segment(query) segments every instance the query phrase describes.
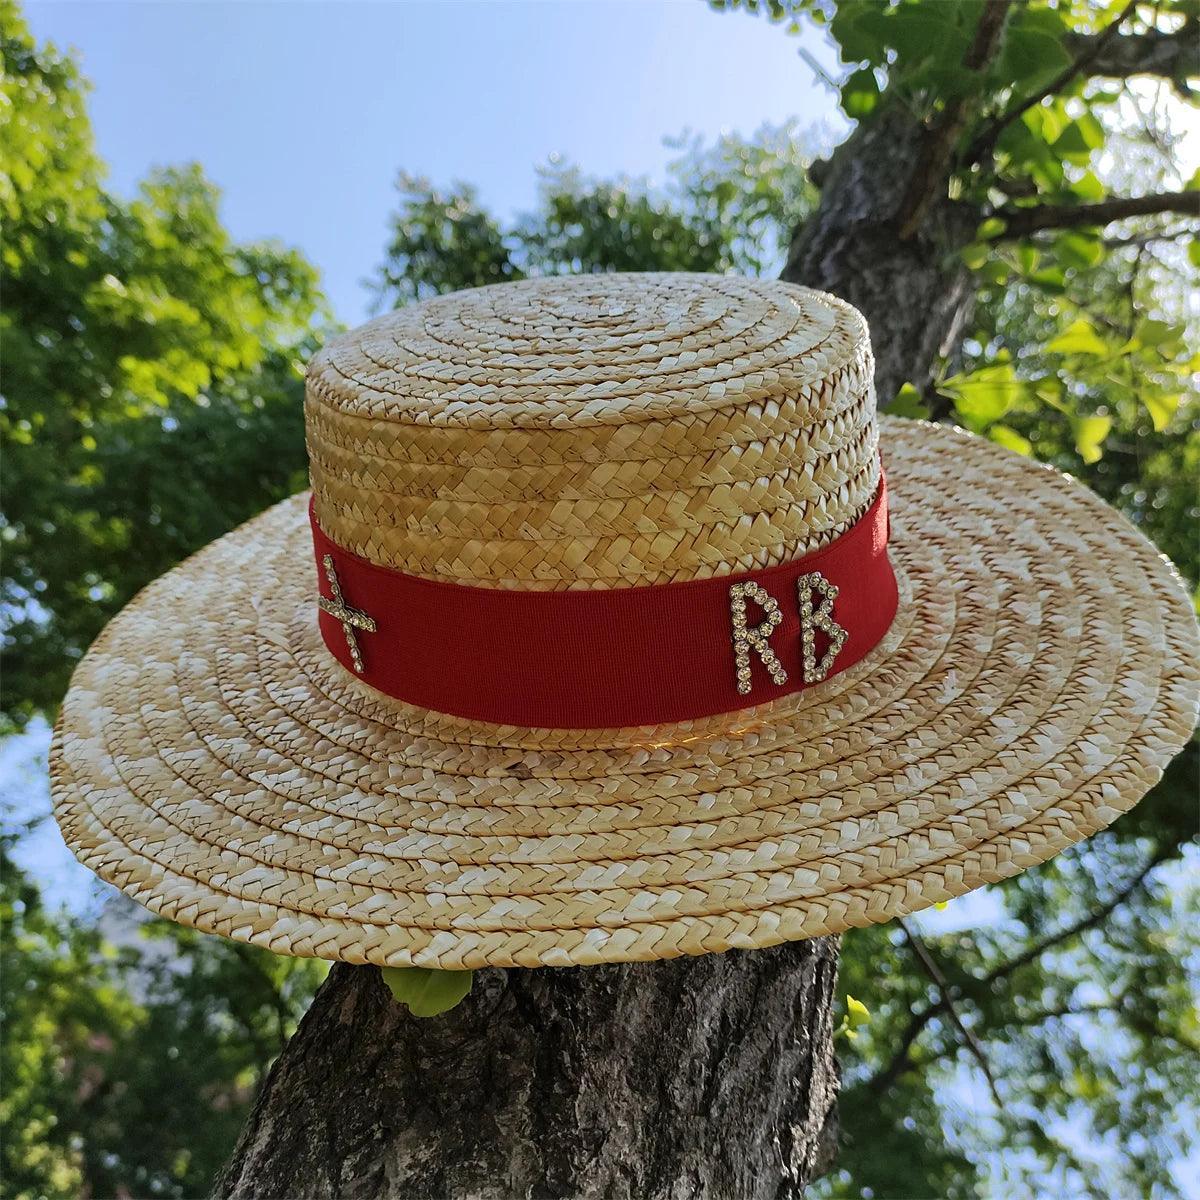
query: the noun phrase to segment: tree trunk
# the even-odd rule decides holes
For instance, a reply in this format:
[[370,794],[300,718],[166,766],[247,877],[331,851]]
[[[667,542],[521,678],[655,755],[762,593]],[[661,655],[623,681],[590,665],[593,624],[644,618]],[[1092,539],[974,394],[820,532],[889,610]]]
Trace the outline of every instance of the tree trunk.
[[867,319],[876,358],[876,387],[879,404],[886,407],[906,381],[925,393],[942,355],[954,356],[971,312],[975,287],[959,253],[972,239],[979,217],[973,207],[947,200],[945,179],[928,181],[936,197],[913,236],[902,238],[899,229],[899,208],[927,131],[897,104],[890,112],[858,128],[815,173],[822,190],[818,209],[793,238],[783,279],[829,291],[856,306]]
[[[272,1072],[215,1194],[220,1197],[375,1198],[506,1200],[510,1197],[763,1200],[798,1196],[835,1156],[837,1069],[831,1046],[837,941],[818,939],[772,949],[622,966],[481,971],[467,1001],[443,1017],[418,1021],[392,1000],[375,969],[337,965]],[[945,181],[912,179],[926,133],[916,119],[899,106],[857,129],[825,167],[819,208],[794,237],[784,278],[833,291],[861,308],[872,330],[880,402],[886,404],[905,381],[925,390],[942,355],[954,353],[969,314],[973,288],[957,252],[973,237],[976,212],[945,197]],[[901,198],[922,193],[922,215],[911,236],[901,237]]]
[[778,1200],[801,1195],[808,1180],[832,1162],[835,1139],[836,1064],[832,1052],[832,1010],[837,958],[837,939],[823,938],[762,950],[628,965],[479,971],[472,992],[460,1006],[439,1018],[417,1020],[392,998],[375,968],[337,964],[272,1072],[215,1195],[302,1200],[378,1198],[505,1200],[511,1197],[629,1200]]

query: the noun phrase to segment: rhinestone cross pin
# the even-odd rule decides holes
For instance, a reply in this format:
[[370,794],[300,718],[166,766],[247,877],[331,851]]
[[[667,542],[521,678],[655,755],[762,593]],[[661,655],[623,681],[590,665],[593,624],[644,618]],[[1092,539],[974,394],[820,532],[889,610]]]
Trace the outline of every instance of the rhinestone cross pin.
[[323,555],[323,565],[333,598],[318,597],[319,608],[341,623],[355,671],[361,674],[365,668],[355,633],[356,629],[368,632],[376,632],[376,621],[366,613],[345,604],[331,554]]

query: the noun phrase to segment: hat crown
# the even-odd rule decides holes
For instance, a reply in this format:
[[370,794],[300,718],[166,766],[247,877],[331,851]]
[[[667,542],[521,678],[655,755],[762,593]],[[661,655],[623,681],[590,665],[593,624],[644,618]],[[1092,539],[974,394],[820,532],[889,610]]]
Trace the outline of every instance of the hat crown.
[[879,478],[872,358],[865,323],[855,309],[828,295],[781,282],[723,276],[663,273],[550,277],[452,293],[391,312],[329,342],[310,364],[306,392],[306,422],[316,518],[330,540],[370,561],[415,575],[480,586],[543,589],[628,587],[742,572],[797,558],[841,536],[870,506]]

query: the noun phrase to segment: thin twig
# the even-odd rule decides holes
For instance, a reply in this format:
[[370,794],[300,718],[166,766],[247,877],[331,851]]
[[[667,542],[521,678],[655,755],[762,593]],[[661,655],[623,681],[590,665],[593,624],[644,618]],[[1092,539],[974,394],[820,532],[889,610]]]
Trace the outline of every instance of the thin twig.
[[1128,882],[1103,905],[1084,917],[1034,943],[1020,954],[993,969],[980,980],[981,986],[986,987],[1035,960],[1048,950],[1062,944],[1099,925],[1142,886],[1151,872],[1158,866],[1172,856],[1170,848],[1159,848]]
[[943,1009],[958,1032],[967,1048],[975,1058],[988,1084],[997,1107],[1002,1107],[1002,1102],[993,1073],[985,1052],[977,1037],[963,1022],[956,1008],[950,987],[928,948],[920,938],[901,917],[897,922],[920,964],[937,988],[942,999]]
[[[1151,26],[1146,32],[1135,35],[1121,35],[1112,39],[1086,64],[1089,78],[1102,77],[1124,79],[1136,75],[1155,77],[1170,81],[1181,95],[1190,95],[1186,80],[1200,71],[1200,20],[1191,17],[1170,33]],[[1068,34],[1066,40],[1067,49],[1085,50],[1097,35]]]
[[1137,247],[1144,247],[1158,242],[1175,241],[1185,238],[1200,238],[1200,227],[1181,226],[1143,234],[1123,237],[1104,238],[1102,243],[1108,248],[1112,249],[1132,246]]
[[798,55],[822,82],[836,94],[840,91],[839,84],[823,67],[813,54],[802,46],[798,50]]
[[[1178,242],[1184,239],[1200,238],[1200,227],[1182,225],[1135,234],[1101,238],[1101,244],[1108,249],[1142,248],[1161,243]],[[1044,250],[1053,249],[1053,240],[1036,237],[1028,238],[1028,244],[1032,247]],[[1003,240],[1003,234],[999,234],[994,240]]]
[[[1142,886],[1153,869],[1172,856],[1170,848],[1159,848],[1128,883],[1097,909],[1069,925],[1033,943],[1015,957],[1000,964],[971,985],[972,990],[985,990],[998,981],[1034,961],[1044,953],[1099,925]],[[948,997],[943,993],[937,1001],[912,1014],[898,1045],[889,1062],[865,1082],[864,1086],[874,1092],[886,1090],[903,1072],[913,1065],[910,1051],[929,1023],[947,1008]],[[955,1000],[963,998],[963,988],[950,988]]]
[[[1123,997],[1115,1001],[1075,1006],[1062,1006],[1052,1009],[1042,1010],[1001,1022],[993,1028],[993,1033],[1037,1026],[1053,1020],[1077,1016],[1090,1016],[1105,1012],[1118,1011],[1123,1001]],[[958,1051],[958,1043],[956,1042],[946,1047],[922,1056],[914,1065],[925,1069],[950,1057]]]
[[[910,238],[919,226],[935,194],[944,186],[955,147],[965,125],[968,109],[974,95],[967,91],[956,100],[946,104],[937,121],[928,132],[919,150],[916,162],[898,209],[899,236],[904,239]],[[990,63],[1000,43],[1011,0],[985,0],[973,41],[964,58],[963,67],[972,72],[979,72]]]
[[975,140],[966,152],[965,162],[969,164],[978,162],[991,153],[1003,130],[1022,116],[1030,109],[1057,93],[1099,56],[1101,52],[1127,18],[1134,12],[1140,0],[1129,0],[1125,7],[1102,32],[1089,42],[1084,50],[1066,68],[1038,93],[1030,96],[988,125]]

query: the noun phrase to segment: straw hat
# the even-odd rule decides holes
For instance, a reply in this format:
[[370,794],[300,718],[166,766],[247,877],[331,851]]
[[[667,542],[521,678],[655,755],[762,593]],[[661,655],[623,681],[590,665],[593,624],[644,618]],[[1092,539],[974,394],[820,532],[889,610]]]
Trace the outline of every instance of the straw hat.
[[[1169,563],[1121,516],[1070,478],[954,428],[876,416],[869,340],[860,314],[832,297],[779,282],[654,273],[534,280],[445,296],[387,315],[330,342],[310,365],[305,411],[314,495],[290,498],[206,548],[144,590],[108,627],[76,670],[50,754],[56,812],[68,845],[97,873],[161,915],[280,952],[399,966],[563,965],[651,959],[773,944],[887,920],[1017,873],[1108,824],[1146,793],[1193,730],[1198,696],[1197,633],[1189,601]],[[670,713],[674,719],[613,728],[605,715]],[[535,728],[511,716],[563,712]]]

